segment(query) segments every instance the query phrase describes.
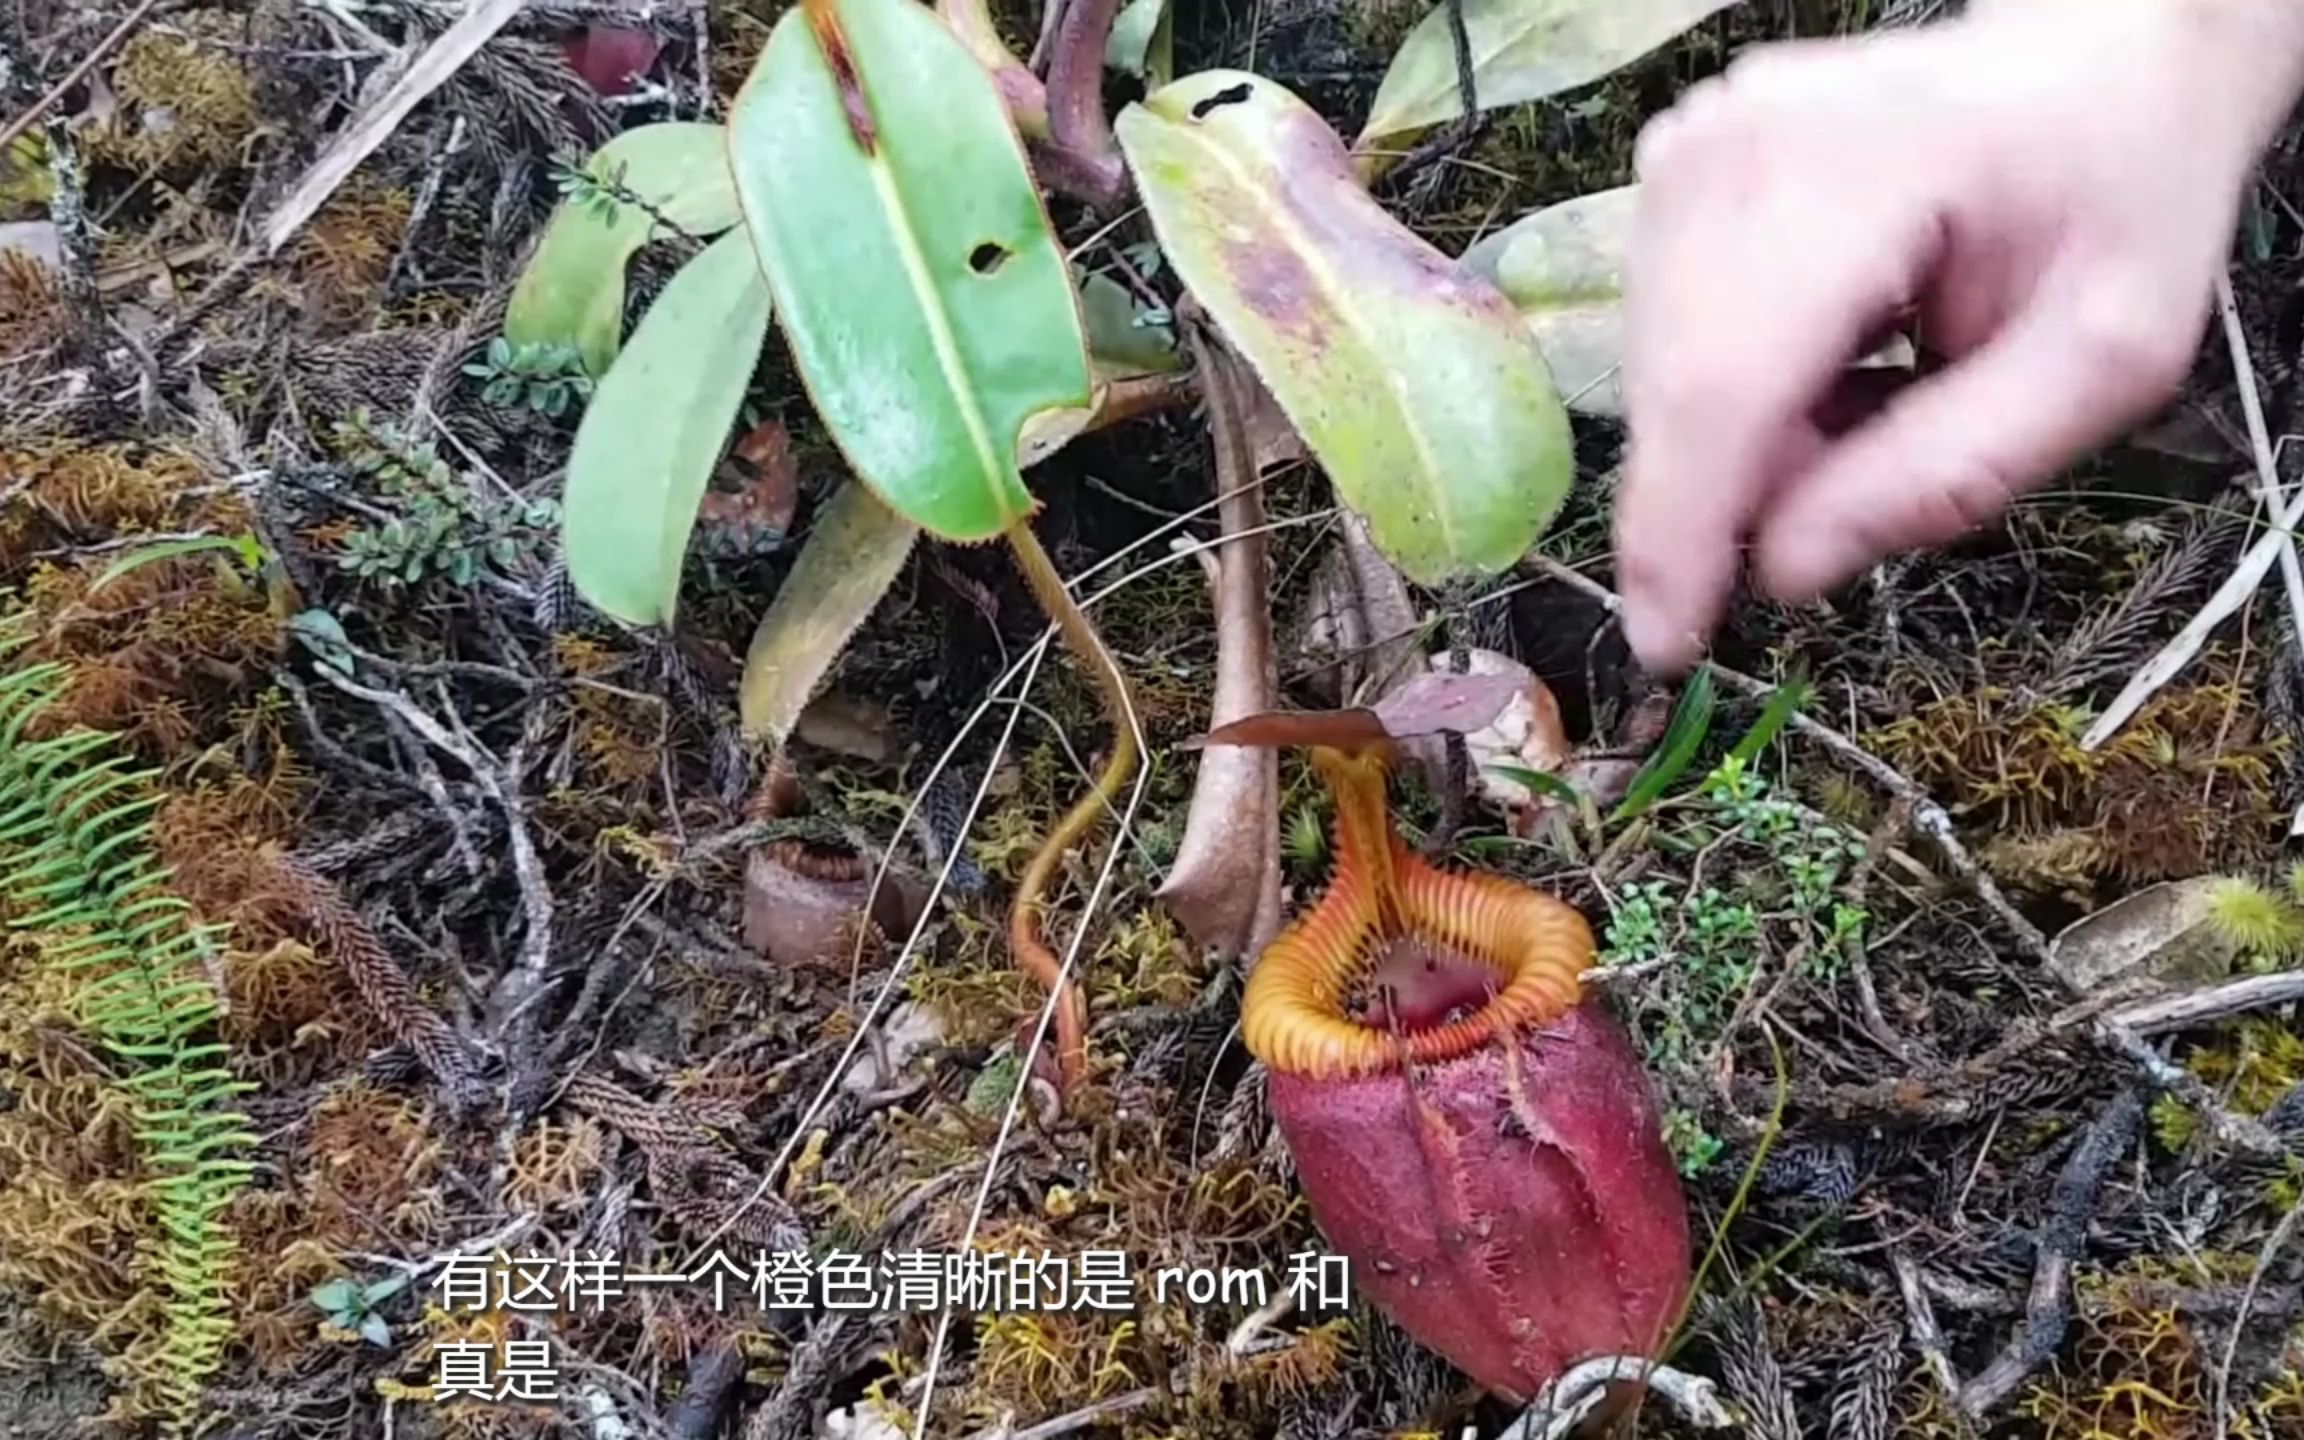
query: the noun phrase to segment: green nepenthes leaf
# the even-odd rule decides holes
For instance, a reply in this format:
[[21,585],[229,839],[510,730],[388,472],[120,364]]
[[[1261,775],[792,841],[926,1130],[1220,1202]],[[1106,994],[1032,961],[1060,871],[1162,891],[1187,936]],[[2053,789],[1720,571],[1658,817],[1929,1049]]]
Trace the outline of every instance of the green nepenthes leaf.
[[1579,413],[1610,416],[1622,415],[1623,265],[1638,189],[1628,186],[1589,194],[1533,212],[1465,251],[1460,263],[1491,280],[1520,313],[1539,346],[1568,408]]
[[738,229],[723,235],[676,272],[638,324],[621,360],[603,377],[578,429],[565,486],[563,531],[570,578],[583,597],[603,611],[635,625],[667,624],[675,611],[685,553],[701,499],[757,362],[771,316],[768,292],[747,234]]
[[1662,738],[1634,778],[1626,794],[1610,817],[1612,822],[1631,818],[1651,807],[1688,768],[1709,733],[1716,704],[1715,685],[1710,668],[1699,666],[1688,676]]
[[1070,274],[995,83],[948,26],[917,0],[807,0],[780,18],[730,115],[729,134],[738,193],[796,363],[814,406],[857,475],[894,511],[947,541],[990,540],[1030,514],[1035,504],[1020,475],[1018,439],[1035,416],[1088,408],[1093,401],[1086,341]]
[[709,238],[740,221],[721,126],[694,122],[664,122],[636,127],[609,140],[582,167],[581,176],[558,206],[507,304],[503,334],[511,344],[575,347],[595,381],[606,373],[620,348],[628,261],[645,243],[667,236],[666,224],[699,238]]
[[1294,94],[1261,76],[1213,70],[1186,77],[1122,111],[1116,129],[1166,258],[1266,386],[1321,462],[1344,502],[1367,519],[1372,540],[1414,581],[1432,585],[1463,574],[1493,574],[1520,559],[1556,511],[1573,477],[1568,420],[1540,353],[1508,301],[1481,277],[1450,259],[1388,215],[1358,182],[1340,138]]
[[[1464,29],[1470,45],[1476,102],[1483,110],[1537,100],[1596,81],[1653,50],[1739,0],[1461,0]],[[1453,119],[1462,114],[1454,38],[1447,3],[1435,4],[1402,44],[1384,78],[1355,149]]]
[[800,555],[757,628],[749,646],[739,695],[742,726],[746,735],[780,749],[843,647],[884,596],[917,540],[920,528],[885,505],[869,487],[853,482],[842,486],[819,514]]

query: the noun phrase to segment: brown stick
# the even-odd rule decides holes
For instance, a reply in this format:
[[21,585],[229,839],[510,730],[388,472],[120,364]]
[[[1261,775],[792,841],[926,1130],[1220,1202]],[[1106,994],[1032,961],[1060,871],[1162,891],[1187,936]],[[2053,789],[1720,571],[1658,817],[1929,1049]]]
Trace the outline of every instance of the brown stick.
[[2085,1251],[2088,1224],[2104,1179],[2137,1134],[2145,1110],[2137,1091],[2125,1088],[2079,1140],[2053,1187],[2047,1220],[2043,1228],[2026,1316],[2017,1335],[1994,1362],[1960,1389],[1959,1407],[1969,1418],[1980,1421],[2060,1349],[2071,1318],[2070,1273]]
[[2304,972],[2293,971],[2279,974],[2243,977],[2194,992],[2140,1002],[2112,1012],[2107,1021],[2140,1036],[2181,1029],[2243,1012],[2287,1003],[2304,998]]

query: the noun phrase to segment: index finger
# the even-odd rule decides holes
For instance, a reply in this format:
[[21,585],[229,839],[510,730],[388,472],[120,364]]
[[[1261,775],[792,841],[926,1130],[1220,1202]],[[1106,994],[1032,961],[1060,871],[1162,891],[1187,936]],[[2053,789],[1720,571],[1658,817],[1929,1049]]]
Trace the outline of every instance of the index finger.
[[1626,267],[1625,407],[1630,441],[1616,507],[1617,572],[1628,639],[1645,665],[1674,671],[1693,661],[1733,587],[1743,540],[1772,489],[1818,456],[1826,443],[1809,417],[1882,319],[1902,307],[1924,262],[1925,227],[1910,223],[1886,197],[1864,206],[1834,177],[1744,148],[1708,143],[1684,134],[1670,137],[1675,154],[1653,179],[1643,179]]

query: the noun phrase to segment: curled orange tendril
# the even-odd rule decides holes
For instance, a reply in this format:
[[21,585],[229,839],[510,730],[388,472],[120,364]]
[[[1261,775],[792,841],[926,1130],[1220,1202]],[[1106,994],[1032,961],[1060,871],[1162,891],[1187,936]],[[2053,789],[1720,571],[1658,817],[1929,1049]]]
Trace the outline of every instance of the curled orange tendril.
[[[1383,753],[1314,747],[1313,759],[1335,798],[1337,859],[1331,885],[1314,907],[1267,946],[1251,973],[1243,998],[1243,1037],[1250,1051],[1272,1070],[1319,1079],[1345,1078],[1456,1058],[1521,1029],[1542,1026],[1578,1004],[1581,976],[1596,953],[1589,927],[1573,906],[1500,877],[1444,871],[1431,865],[1399,839],[1390,823]],[[1466,1015],[1422,1029],[1354,1016],[1352,993],[1372,979],[1387,950],[1416,944],[1481,974],[1485,1003]]]

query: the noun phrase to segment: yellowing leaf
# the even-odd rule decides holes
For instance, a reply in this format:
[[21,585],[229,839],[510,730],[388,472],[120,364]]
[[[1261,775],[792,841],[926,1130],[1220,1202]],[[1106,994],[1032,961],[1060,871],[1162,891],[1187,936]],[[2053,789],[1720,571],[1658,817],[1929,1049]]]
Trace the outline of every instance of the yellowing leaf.
[[668,235],[664,222],[702,239],[734,226],[739,217],[721,126],[691,122],[666,122],[641,126],[619,134],[596,151],[581,169],[592,187],[561,201],[507,303],[503,334],[514,344],[567,345],[577,349],[594,379],[606,374],[620,346],[628,260],[645,244]]
[[769,297],[747,235],[740,230],[725,234],[676,272],[639,322],[620,361],[601,379],[578,430],[564,491],[564,541],[571,580],[588,601],[607,613],[634,624],[668,624],[674,614],[688,541],[705,488],[754,370],[770,318]]
[[[1462,0],[1462,14],[1472,56],[1476,103],[1483,109],[1525,103],[1588,84],[1639,58],[1738,0]],[[1454,41],[1446,3],[1438,3],[1409,34],[1388,69],[1355,148],[1461,116]]]
[[1035,415],[1090,406],[1090,368],[1071,277],[995,83],[950,27],[917,0],[809,0],[780,19],[729,118],[738,193],[812,404],[860,478],[897,512],[947,540],[993,538],[1029,515],[1035,502],[1020,477],[1018,439]]
[[740,691],[741,723],[747,736],[781,748],[845,644],[881,600],[916,542],[918,527],[886,506],[864,485],[849,482],[821,510],[800,555],[757,628],[749,646]]
[[1623,262],[1638,188],[1628,186],[1585,195],[1532,213],[1467,250],[1461,262],[1489,279],[1519,310],[1544,355],[1558,389],[1572,411],[1614,417],[1622,414]]
[[1356,180],[1343,144],[1318,115],[1285,88],[1253,74],[1216,70],[1187,77],[1124,109],[1116,128],[1165,255],[1318,457],[1344,502],[1366,518],[1371,540],[1413,580],[1432,585],[1463,574],[1493,574],[1518,561],[1556,511],[1573,476],[1567,418],[1541,356],[1509,302],[1488,282],[1444,255],[1389,216]]

